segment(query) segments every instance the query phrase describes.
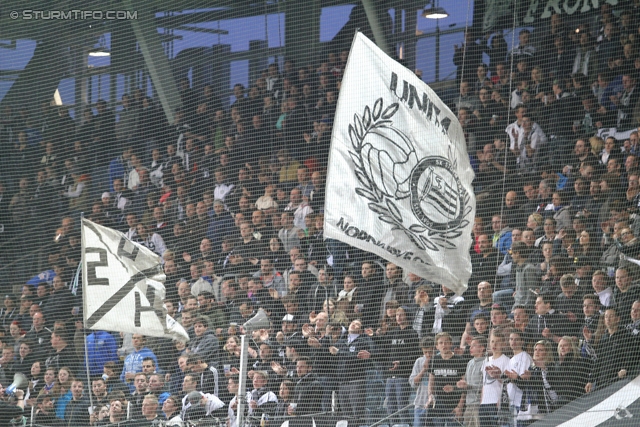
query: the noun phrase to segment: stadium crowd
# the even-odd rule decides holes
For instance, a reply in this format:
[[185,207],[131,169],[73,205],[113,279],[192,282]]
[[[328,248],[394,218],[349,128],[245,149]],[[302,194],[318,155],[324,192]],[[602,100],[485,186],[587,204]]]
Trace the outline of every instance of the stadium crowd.
[[[457,418],[467,426],[526,425],[587,393],[640,373],[640,262],[640,185],[637,83],[640,69],[638,9],[614,11],[605,3],[592,23],[569,29],[560,15],[552,15],[548,31],[520,30],[517,44],[510,52],[500,31],[482,37],[467,31],[464,44],[455,50],[459,93],[451,107],[460,118],[476,177],[474,184],[478,205],[470,251],[473,274],[463,294],[323,235],[324,181],[337,96],[348,53],[332,54],[315,69],[286,60],[282,71],[274,63],[247,89],[237,83],[233,90],[235,100],[228,112],[210,86],[192,89],[188,80],[181,81],[182,106],[172,124],[165,123],[159,107],[140,90],[122,97],[122,109],[114,113],[103,100],[74,123],[65,109],[43,105],[39,113],[5,108],[0,119],[0,138],[11,154],[3,157],[3,182],[0,186],[0,220],[6,237],[33,236],[28,243],[47,244],[51,274],[7,293],[0,314],[0,392],[21,372],[29,379],[28,387],[0,404],[0,424],[33,406],[33,423],[41,425],[178,424],[208,416],[217,417],[236,427],[241,326],[263,308],[272,325],[250,336],[247,411],[251,425],[258,425],[265,414],[278,426],[284,418],[297,425],[311,425],[310,416],[334,411],[363,425],[391,415],[390,423],[443,426]],[[80,257],[80,215],[118,230],[161,256],[166,277],[166,309],[189,332],[190,342],[82,329],[82,287],[73,281]],[[46,217],[58,220],[55,229],[34,236],[33,226]],[[91,175],[98,167],[109,171],[104,182]]]

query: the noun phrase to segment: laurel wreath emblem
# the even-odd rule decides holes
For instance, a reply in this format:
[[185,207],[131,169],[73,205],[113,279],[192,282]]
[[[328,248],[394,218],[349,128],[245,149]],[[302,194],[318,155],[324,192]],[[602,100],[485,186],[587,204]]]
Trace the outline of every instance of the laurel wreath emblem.
[[[382,163],[380,151],[365,142],[367,135],[385,128],[389,129],[393,123],[391,119],[399,109],[399,103],[393,103],[384,108],[383,99],[378,97],[372,108],[365,106],[362,116],[354,114],[353,123],[349,125],[348,132],[353,150],[348,151],[355,168],[355,174],[360,186],[355,189],[356,193],[369,201],[368,208],[378,215],[378,219],[393,226],[391,231],[398,230],[405,234],[408,239],[421,250],[455,249],[456,247],[452,240],[460,236],[469,222],[466,218],[473,208],[469,205],[470,197],[467,191],[462,190],[461,199],[464,208],[460,216],[461,220],[443,230],[437,230],[418,223],[417,218],[404,218],[395,201],[411,197],[407,189],[413,167],[419,162],[411,141],[400,141],[400,152],[406,157],[394,163],[393,172],[387,172],[386,175],[393,175],[397,188],[389,189],[389,176],[374,177],[373,170],[381,170],[375,163],[372,167],[371,151],[376,150],[378,164]],[[396,173],[397,165],[409,165],[412,170]],[[451,149],[449,149],[449,160],[455,169],[456,161],[452,159]],[[387,164],[395,160],[384,153]],[[409,163],[414,159],[414,165]],[[404,223],[413,222],[409,225]]]

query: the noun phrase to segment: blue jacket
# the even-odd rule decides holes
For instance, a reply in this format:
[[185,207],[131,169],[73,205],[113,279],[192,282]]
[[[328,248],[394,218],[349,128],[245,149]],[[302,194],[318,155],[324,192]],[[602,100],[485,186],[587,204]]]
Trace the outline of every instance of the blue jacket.
[[89,371],[91,376],[102,376],[104,364],[110,361],[116,362],[116,364],[119,360],[117,353],[117,345],[113,336],[107,332],[103,331],[96,331],[87,336],[87,348]]
[[125,358],[124,365],[120,378],[123,383],[127,384],[132,392],[135,390],[133,382],[128,383],[125,379],[125,373],[137,373],[142,372],[142,365],[143,359],[147,357],[151,357],[154,361],[157,368],[159,366],[156,356],[149,348],[144,347],[139,351],[134,351]]
[[510,248],[512,243],[512,234],[511,230],[510,230],[503,232],[501,230],[501,233],[495,246],[503,255],[506,255]]
[[72,398],[72,394],[70,389],[68,392],[63,395],[57,398],[55,402],[55,408],[56,418],[63,419],[65,414],[66,408],[68,404]]

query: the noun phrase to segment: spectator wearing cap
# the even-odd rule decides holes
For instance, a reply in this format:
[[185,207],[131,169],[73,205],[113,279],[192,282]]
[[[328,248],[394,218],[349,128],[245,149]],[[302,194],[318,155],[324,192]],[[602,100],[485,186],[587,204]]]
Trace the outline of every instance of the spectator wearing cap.
[[186,394],[182,400],[182,405],[181,418],[185,421],[190,420],[195,421],[210,415],[217,416],[222,415],[225,404],[213,394],[205,393],[198,390],[198,384],[197,380],[193,374],[187,374],[184,379],[183,384],[183,390]]
[[[281,330],[276,335],[276,341],[282,345],[291,338],[295,336],[300,336],[300,332],[298,330],[298,322],[296,316],[293,314],[289,313],[289,310],[293,310],[292,306],[297,308],[296,300],[292,298],[290,301],[286,301],[285,308],[287,310],[287,314],[282,318],[281,326]],[[284,359],[283,347],[281,347],[279,356]]]
[[203,361],[214,366],[217,364],[219,355],[218,354],[219,348],[218,339],[213,331],[209,330],[209,320],[204,316],[198,316],[193,324],[195,337],[189,342],[189,346],[187,352],[192,355],[196,355]]
[[280,378],[285,377],[292,380],[296,374],[296,362],[299,357],[306,355],[309,348],[307,343],[303,341],[303,336],[299,334],[290,337],[284,344],[284,352],[285,356],[283,362],[281,363],[274,361],[271,366],[272,371],[280,377]]
[[575,283],[579,290],[581,295],[585,294],[582,290],[589,286],[591,279],[593,271],[594,260],[586,257],[579,257],[574,260],[575,272]]

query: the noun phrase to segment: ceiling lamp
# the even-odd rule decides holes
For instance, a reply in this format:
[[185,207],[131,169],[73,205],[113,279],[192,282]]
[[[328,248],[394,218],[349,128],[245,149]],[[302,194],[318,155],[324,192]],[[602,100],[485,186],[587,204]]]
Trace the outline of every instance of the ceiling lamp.
[[447,18],[449,15],[444,8],[436,6],[423,10],[422,16],[429,19],[440,19]]

